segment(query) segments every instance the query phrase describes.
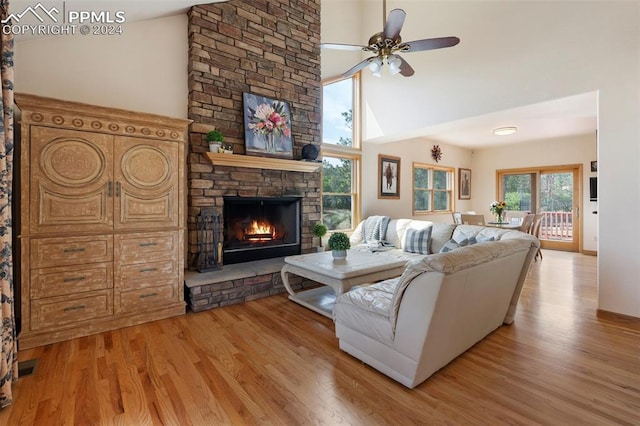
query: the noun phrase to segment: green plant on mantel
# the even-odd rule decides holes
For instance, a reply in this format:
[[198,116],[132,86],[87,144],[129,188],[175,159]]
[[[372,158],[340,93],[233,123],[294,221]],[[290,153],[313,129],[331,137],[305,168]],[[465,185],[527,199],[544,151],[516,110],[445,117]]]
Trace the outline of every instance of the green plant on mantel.
[[332,234],[329,238],[328,243],[329,249],[335,251],[344,251],[350,248],[350,242],[349,238],[346,233],[341,232],[337,232]]
[[209,131],[206,136],[206,140],[209,142],[223,142],[224,137],[221,131],[220,131],[216,129]]

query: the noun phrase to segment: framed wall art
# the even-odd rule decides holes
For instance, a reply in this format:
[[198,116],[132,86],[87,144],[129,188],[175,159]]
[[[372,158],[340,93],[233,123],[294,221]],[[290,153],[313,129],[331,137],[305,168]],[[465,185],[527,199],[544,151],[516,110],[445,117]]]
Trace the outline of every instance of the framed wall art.
[[396,157],[379,154],[378,156],[379,170],[378,177],[379,175],[379,191],[378,198],[400,199],[400,158]]
[[291,131],[291,116],[290,107],[287,102],[249,93],[243,93],[244,118],[245,148],[246,154],[258,156],[285,158],[289,159],[293,158],[293,143]]
[[467,200],[471,198],[471,170],[464,168],[458,168],[458,199]]

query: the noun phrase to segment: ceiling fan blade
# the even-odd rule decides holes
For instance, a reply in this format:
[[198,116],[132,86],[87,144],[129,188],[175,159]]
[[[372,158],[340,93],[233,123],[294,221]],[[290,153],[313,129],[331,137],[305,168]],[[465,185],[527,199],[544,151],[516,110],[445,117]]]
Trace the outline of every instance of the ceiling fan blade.
[[399,35],[403,25],[406,15],[405,11],[401,9],[393,9],[389,14],[386,22],[384,26],[383,34],[385,39],[390,39],[395,40]]
[[321,43],[320,46],[321,48],[325,48],[341,50],[356,51],[360,50],[364,50],[368,47],[365,46],[355,45],[344,44],[332,43]]
[[414,73],[414,69],[409,65],[407,61],[402,58],[401,56],[397,55],[400,59],[401,60],[400,69],[400,74],[406,77],[411,77]]
[[344,78],[350,77],[362,69],[368,66],[375,57],[371,57],[364,60],[353,67],[344,73],[343,73],[341,77]]
[[398,48],[403,52],[412,52],[428,50],[451,47],[457,45],[461,40],[457,37],[444,37],[440,38],[435,38],[419,40],[403,43]]

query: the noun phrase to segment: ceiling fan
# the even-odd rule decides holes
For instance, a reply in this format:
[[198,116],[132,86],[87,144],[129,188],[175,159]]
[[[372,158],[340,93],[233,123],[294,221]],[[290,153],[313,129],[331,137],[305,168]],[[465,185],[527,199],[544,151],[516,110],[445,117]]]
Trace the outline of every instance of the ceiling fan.
[[397,53],[406,53],[450,47],[457,45],[461,40],[457,37],[447,37],[424,39],[407,42],[402,42],[400,34],[406,15],[405,11],[401,9],[393,9],[389,14],[385,23],[384,19],[386,12],[386,0],[383,0],[383,31],[372,35],[367,46],[330,43],[324,43],[319,46],[325,48],[344,50],[360,50],[372,53],[376,55],[364,60],[341,75],[346,78],[369,66],[374,76],[381,76],[381,69],[386,61],[391,74],[400,74],[406,77],[414,75],[414,69]]

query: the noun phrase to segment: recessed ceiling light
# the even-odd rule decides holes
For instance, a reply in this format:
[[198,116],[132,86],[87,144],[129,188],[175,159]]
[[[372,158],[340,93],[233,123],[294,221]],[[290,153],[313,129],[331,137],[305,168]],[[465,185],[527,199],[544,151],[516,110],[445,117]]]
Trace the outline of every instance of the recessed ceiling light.
[[493,132],[496,135],[502,136],[509,135],[516,133],[517,129],[517,127],[509,126],[511,127],[502,127],[494,129]]

